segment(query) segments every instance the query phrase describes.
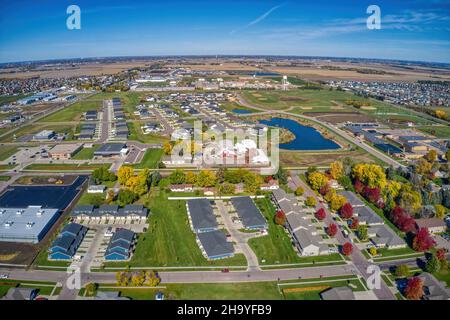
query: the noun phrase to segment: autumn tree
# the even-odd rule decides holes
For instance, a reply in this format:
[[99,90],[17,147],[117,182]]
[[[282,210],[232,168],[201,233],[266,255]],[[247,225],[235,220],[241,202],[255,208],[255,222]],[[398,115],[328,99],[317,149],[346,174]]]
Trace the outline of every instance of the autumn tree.
[[319,221],[320,219],[320,221],[325,219],[326,215],[326,211],[323,209],[325,208],[321,208],[319,209],[315,212],[315,216]]
[[316,171],[309,174],[308,175],[308,181],[311,186],[312,189],[316,191],[317,191],[322,187],[328,183],[329,181],[328,177],[324,174],[320,172]]
[[350,224],[350,228],[353,230],[357,230],[359,227],[359,219],[355,217],[353,217]]
[[286,221],[286,216],[284,212],[280,210],[278,211],[277,211],[274,218],[274,222],[278,225],[285,225]]
[[169,176],[169,181],[173,184],[184,184],[186,180],[186,174],[180,169],[176,169],[176,170],[172,172]]
[[317,204],[317,202],[315,198],[311,196],[308,196],[305,201],[305,204],[309,207],[315,207]]
[[408,281],[407,285],[405,289],[405,297],[410,300],[419,300],[423,297],[424,293],[423,286],[423,281],[418,277],[413,277],[408,280]]
[[385,188],[387,184],[387,180],[386,175],[383,168],[378,165],[374,164],[366,164],[358,163],[353,168],[353,177],[358,180],[362,183],[370,188],[375,188],[377,187],[381,189]]
[[332,223],[330,224],[329,224],[326,230],[327,235],[331,237],[333,237],[337,234],[338,230],[338,228],[336,224]]
[[430,172],[432,168],[432,163],[428,162],[425,158],[421,158],[416,161],[415,166],[414,168],[416,173],[423,175],[428,175]]
[[123,206],[134,203],[138,198],[138,195],[132,191],[128,189],[120,189],[118,194],[117,201],[120,206]]
[[197,183],[197,176],[194,172],[190,171],[185,174],[185,183],[194,185],[195,184]]
[[340,179],[344,174],[344,167],[342,162],[340,161],[335,161],[330,164],[330,169],[329,171],[332,178],[336,180]]
[[435,206],[435,212],[436,212],[435,216],[440,219],[443,219],[445,217],[446,213],[446,208],[442,205],[438,204],[436,205]]
[[343,219],[348,219],[352,218],[353,214],[354,211],[352,206],[350,203],[346,202],[341,208],[340,210],[340,214]]
[[236,189],[235,185],[228,183],[224,183],[219,185],[218,190],[220,194],[225,195],[223,194],[231,195],[235,193]]
[[343,255],[348,256],[352,254],[353,250],[353,246],[350,242],[346,242],[346,244],[345,242],[343,246],[342,244],[341,250],[342,254],[345,254]]
[[139,271],[141,272],[135,272],[131,277],[131,282],[133,286],[138,287],[144,285],[144,284],[146,280],[146,276],[144,271]]
[[211,187],[215,185],[217,179],[214,171],[208,170],[201,170],[197,177],[197,185],[200,187]]
[[435,242],[429,233],[427,228],[420,228],[416,234],[413,240],[413,248],[415,251],[419,251],[421,252],[426,251],[434,247],[435,243]]
[[163,147],[162,148],[164,152],[165,155],[170,155],[172,153],[173,147],[173,143],[168,141],[167,141],[163,143]]
[[151,271],[146,273],[146,279],[149,285],[150,286],[154,287],[158,285],[161,281],[161,279],[158,274],[154,271]]
[[298,196],[302,196],[304,193],[304,189],[302,187],[298,187],[295,191],[295,195]]
[[255,193],[259,190],[261,185],[263,182],[263,180],[261,176],[257,174],[251,172],[247,172],[243,178],[244,188],[245,192],[251,193]]
[[404,264],[399,264],[401,265],[396,266],[395,271],[395,276],[399,278],[406,278],[410,273],[410,271],[408,265]]
[[429,151],[425,156],[426,160],[427,160],[432,163],[436,161],[438,157],[437,151],[433,149]]
[[134,176],[134,170],[132,167],[126,166],[121,166],[118,171],[118,181],[121,185],[125,185],[128,180],[132,177]]
[[331,197],[330,206],[330,208],[335,211],[336,211],[340,210],[347,201],[347,200],[344,195],[336,194],[335,195]]
[[369,252],[371,256],[376,256],[378,253],[376,247],[373,246],[369,248]]

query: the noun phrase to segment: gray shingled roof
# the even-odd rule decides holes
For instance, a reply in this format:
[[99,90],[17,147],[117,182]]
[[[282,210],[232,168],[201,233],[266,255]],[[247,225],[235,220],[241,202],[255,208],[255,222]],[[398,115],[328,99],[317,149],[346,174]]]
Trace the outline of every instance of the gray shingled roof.
[[245,228],[246,227],[252,227],[256,226],[267,225],[267,223],[263,216],[250,197],[237,197],[230,199],[233,205]]
[[351,288],[347,287],[335,287],[324,291],[320,294],[322,299],[325,300],[355,300],[355,296]]
[[210,201],[207,199],[204,198],[200,199],[192,199],[187,201],[189,212],[194,230],[208,228],[217,228],[218,225]]
[[226,236],[223,232],[219,230],[215,230],[215,231],[200,233],[197,236],[203,247],[208,257],[212,257],[225,255],[230,254],[234,252],[233,244],[226,241]]
[[350,191],[342,191],[338,193],[344,196],[347,200],[347,202],[351,204],[354,207],[360,207],[365,206],[365,204],[361,199],[360,200],[356,194]]

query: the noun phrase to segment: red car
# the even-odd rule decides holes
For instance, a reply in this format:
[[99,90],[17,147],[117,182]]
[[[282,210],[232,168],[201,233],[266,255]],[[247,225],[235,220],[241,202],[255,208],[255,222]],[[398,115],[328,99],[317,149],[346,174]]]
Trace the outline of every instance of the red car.
[[229,271],[229,269],[227,268],[223,269],[222,270],[223,273],[228,273]]

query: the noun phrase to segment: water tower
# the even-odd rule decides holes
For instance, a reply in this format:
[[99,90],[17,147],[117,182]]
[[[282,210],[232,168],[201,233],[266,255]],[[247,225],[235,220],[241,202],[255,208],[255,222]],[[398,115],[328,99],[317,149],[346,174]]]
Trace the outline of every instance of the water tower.
[[289,81],[288,83],[287,77],[285,74],[282,78],[282,90],[285,91],[289,88],[288,87]]

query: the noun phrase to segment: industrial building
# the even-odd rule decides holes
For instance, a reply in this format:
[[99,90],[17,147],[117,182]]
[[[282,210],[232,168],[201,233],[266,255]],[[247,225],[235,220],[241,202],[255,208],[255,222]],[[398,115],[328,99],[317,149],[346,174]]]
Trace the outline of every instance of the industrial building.
[[128,149],[125,143],[107,143],[105,144],[104,144],[98,149],[94,152],[94,156],[99,157],[117,157],[124,156],[128,153]]
[[48,140],[50,140],[56,137],[56,132],[52,130],[43,130],[33,136],[33,140],[43,141]]
[[67,160],[72,158],[72,156],[82,149],[83,145],[84,144],[58,144],[53,147],[48,153],[51,158],[55,160]]
[[25,208],[0,208],[0,241],[18,242],[37,243],[41,240],[59,217],[59,209],[55,208],[43,208],[40,206],[29,206]]

